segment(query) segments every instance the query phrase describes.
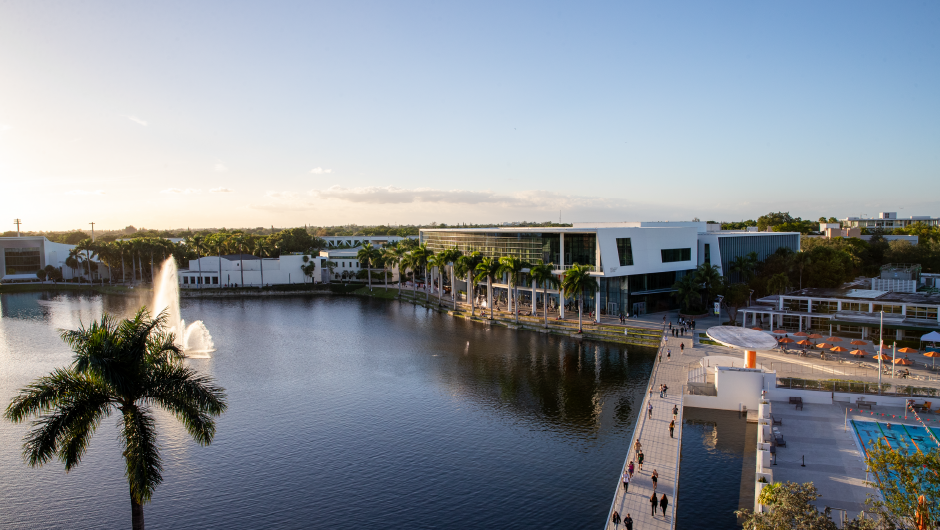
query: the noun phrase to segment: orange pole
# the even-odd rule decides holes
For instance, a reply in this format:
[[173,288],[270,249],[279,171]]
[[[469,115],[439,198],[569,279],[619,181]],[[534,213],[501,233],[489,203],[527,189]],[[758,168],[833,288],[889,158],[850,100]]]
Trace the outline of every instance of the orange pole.
[[749,351],[745,350],[745,368],[756,368],[756,351]]

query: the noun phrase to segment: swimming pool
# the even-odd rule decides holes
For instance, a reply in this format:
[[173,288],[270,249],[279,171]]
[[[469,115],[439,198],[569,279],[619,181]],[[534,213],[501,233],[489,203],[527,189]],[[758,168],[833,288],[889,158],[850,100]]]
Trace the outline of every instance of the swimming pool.
[[937,448],[938,444],[933,438],[940,439],[940,431],[931,427],[932,438],[925,427],[914,425],[873,421],[852,420],[854,431],[861,448],[866,451],[879,439],[885,441],[893,449],[901,449],[907,452],[929,451]]

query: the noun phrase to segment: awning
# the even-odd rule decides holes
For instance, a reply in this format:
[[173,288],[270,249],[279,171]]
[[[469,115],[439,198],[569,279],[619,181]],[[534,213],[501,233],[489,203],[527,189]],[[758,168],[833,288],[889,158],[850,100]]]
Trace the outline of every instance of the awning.
[[933,331],[933,332],[926,334],[921,337],[921,341],[928,342],[940,342],[940,335],[937,331]]
[[[932,327],[920,326],[905,324],[901,324],[885,322],[884,325],[884,329],[889,329],[911,331],[930,331],[933,329],[937,329],[940,325]],[[865,321],[858,321],[838,320],[834,319],[829,322],[834,325],[859,326],[863,327],[878,328],[880,323]]]

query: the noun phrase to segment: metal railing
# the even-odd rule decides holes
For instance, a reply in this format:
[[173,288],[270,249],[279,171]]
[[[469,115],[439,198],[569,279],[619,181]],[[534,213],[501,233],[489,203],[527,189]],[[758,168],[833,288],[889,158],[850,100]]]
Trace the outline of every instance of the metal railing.
[[889,383],[881,383],[879,392],[879,384],[859,381],[822,380],[793,378],[777,378],[777,388],[825,391],[890,396],[915,397],[937,397],[940,393],[940,389],[931,387],[921,387],[910,385],[900,385]]

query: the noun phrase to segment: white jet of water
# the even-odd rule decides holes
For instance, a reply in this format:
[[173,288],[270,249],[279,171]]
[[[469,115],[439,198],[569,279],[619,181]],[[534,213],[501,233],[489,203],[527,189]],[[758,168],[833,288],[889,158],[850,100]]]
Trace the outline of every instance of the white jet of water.
[[152,309],[154,316],[165,310],[167,314],[167,326],[169,331],[176,335],[176,345],[181,348],[187,357],[200,357],[209,358],[209,352],[215,351],[211,335],[202,321],[195,321],[187,326],[181,316],[179,298],[178,268],[174,258],[170,256],[161,266],[155,287]]

